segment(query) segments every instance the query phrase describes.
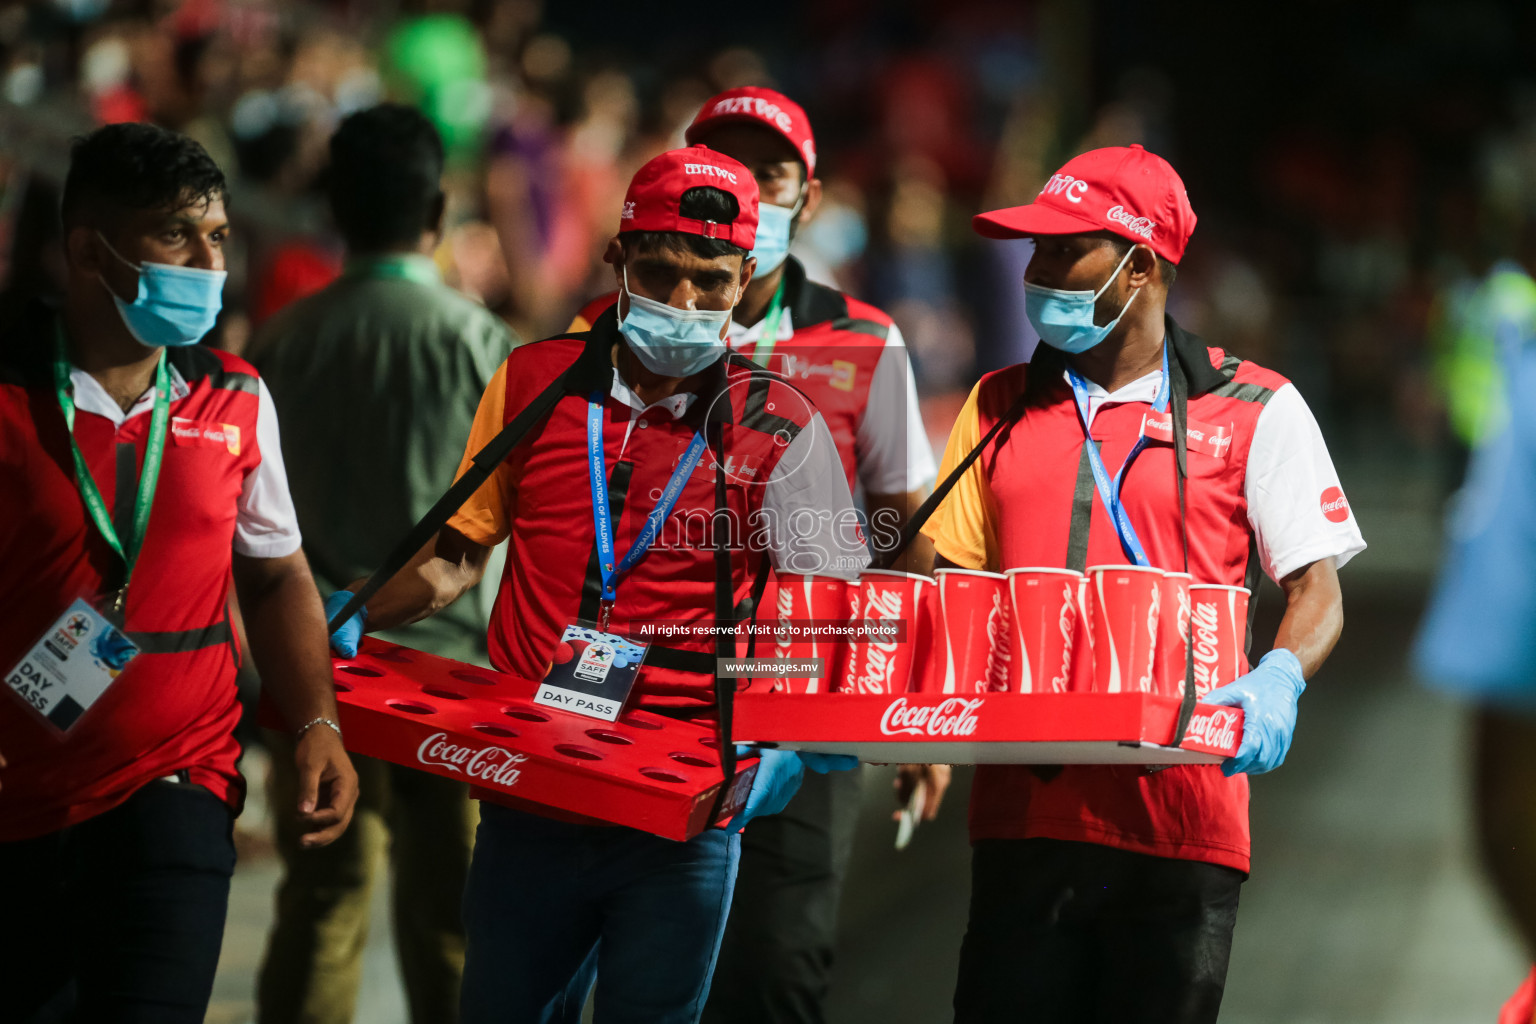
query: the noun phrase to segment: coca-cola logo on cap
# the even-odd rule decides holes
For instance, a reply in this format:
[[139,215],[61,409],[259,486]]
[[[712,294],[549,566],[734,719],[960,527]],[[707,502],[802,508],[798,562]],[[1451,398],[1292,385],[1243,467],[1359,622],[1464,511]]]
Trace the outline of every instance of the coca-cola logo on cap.
[[1323,491],[1320,498],[1321,509],[1325,517],[1330,521],[1336,523],[1346,522],[1350,515],[1349,505],[1340,487],[1334,486]]

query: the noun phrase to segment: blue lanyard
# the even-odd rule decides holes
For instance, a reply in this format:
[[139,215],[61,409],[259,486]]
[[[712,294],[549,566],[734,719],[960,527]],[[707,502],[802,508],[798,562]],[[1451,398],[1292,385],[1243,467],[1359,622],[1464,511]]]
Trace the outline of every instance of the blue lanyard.
[[[1073,391],[1085,437],[1085,446],[1098,493],[1105,509],[1116,529],[1124,552],[1139,566],[1149,566],[1150,562],[1121,500],[1120,493],[1122,482],[1131,465],[1148,443],[1144,425],[1141,435],[1126,457],[1119,471],[1111,482],[1097,445],[1092,439],[1089,427],[1089,398],[1085,383],[1069,366],[1066,372]],[[1153,406],[1154,411],[1161,413],[1167,410],[1170,394],[1168,350],[1165,342],[1162,360],[1162,377]]]
[[603,589],[598,622],[598,629],[606,630],[611,608],[616,596],[616,581],[641,559],[655,540],[693,470],[701,459],[706,443],[703,433],[697,431],[680,459],[658,501],[626,555],[616,562],[609,496],[607,485],[603,435],[603,405],[597,394],[589,399],[587,426],[589,471],[600,570]]

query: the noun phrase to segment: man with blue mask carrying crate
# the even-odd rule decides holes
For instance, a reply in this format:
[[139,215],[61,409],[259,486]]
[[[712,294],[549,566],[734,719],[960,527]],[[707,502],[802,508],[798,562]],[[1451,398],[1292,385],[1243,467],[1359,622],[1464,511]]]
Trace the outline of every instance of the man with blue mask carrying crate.
[[[490,440],[549,395],[549,410],[420,554],[338,629],[332,645],[351,654],[363,629],[388,629],[444,608],[479,579],[492,545],[511,542],[488,638],[492,665],[527,679],[545,679],[567,635],[603,633],[601,665],[590,643],[575,671],[601,675],[648,622],[693,627],[728,618],[749,597],[764,554],[775,568],[817,559],[816,571],[854,579],[868,560],[838,455],[822,416],[795,389],[725,349],[730,314],[753,277],[759,191],[748,168],[713,150],[693,146],[659,155],[635,173],[608,253],[622,297],[586,330],[517,348],[484,392],[461,473]],[[804,768],[850,767],[848,760],[765,750],[744,812],[724,830],[711,829],[684,843],[558,813],[505,796],[484,803],[464,906],[468,946],[461,1008],[464,1022],[575,1022],[596,972],[597,1021],[691,1024],[701,1011],[731,899],[743,825],[752,817],[776,812],[794,794]],[[649,645],[624,707],[710,722],[728,705],[716,680],[718,642],[690,632],[682,639]],[[550,385],[580,365],[585,383],[555,395]]]

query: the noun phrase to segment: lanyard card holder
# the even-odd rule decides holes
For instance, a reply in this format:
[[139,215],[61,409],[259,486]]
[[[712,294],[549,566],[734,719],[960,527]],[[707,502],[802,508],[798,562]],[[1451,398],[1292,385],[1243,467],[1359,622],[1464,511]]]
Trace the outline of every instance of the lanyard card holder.
[[534,697],[536,703],[611,722],[618,718],[628,698],[649,646],[581,625],[570,625],[564,630],[549,671]]
[[11,690],[60,734],[69,731],[138,653],[138,649],[115,625],[83,599],[76,599],[4,677]]

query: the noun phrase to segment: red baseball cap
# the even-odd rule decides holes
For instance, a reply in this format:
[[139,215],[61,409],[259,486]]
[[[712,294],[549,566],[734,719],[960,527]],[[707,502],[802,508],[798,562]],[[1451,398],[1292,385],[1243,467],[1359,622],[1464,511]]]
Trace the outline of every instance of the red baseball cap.
[[1168,162],[1138,146],[1098,148],[1075,157],[1050,178],[1033,203],[980,214],[973,218],[973,230],[988,238],[1010,238],[1056,234],[1078,234],[1108,229],[1134,242],[1147,244],[1156,253],[1177,265],[1181,259],[1197,221],[1182,181]]
[[[754,175],[742,164],[730,157],[701,145],[666,152],[650,160],[636,172],[627,191],[620,218],[619,233],[634,231],[658,231],[687,233],[724,240],[748,250],[753,249],[758,221],[759,190]],[[725,224],[682,217],[679,207],[683,192],[699,186],[713,186],[733,195],[738,202],[739,212],[733,223]]]
[[809,120],[800,106],[779,92],[761,87],[740,87],[720,93],[707,101],[685,132],[685,139],[690,145],[697,144],[711,128],[728,123],[744,123],[764,126],[782,136],[795,150],[805,164],[808,178],[815,175],[816,151]]

